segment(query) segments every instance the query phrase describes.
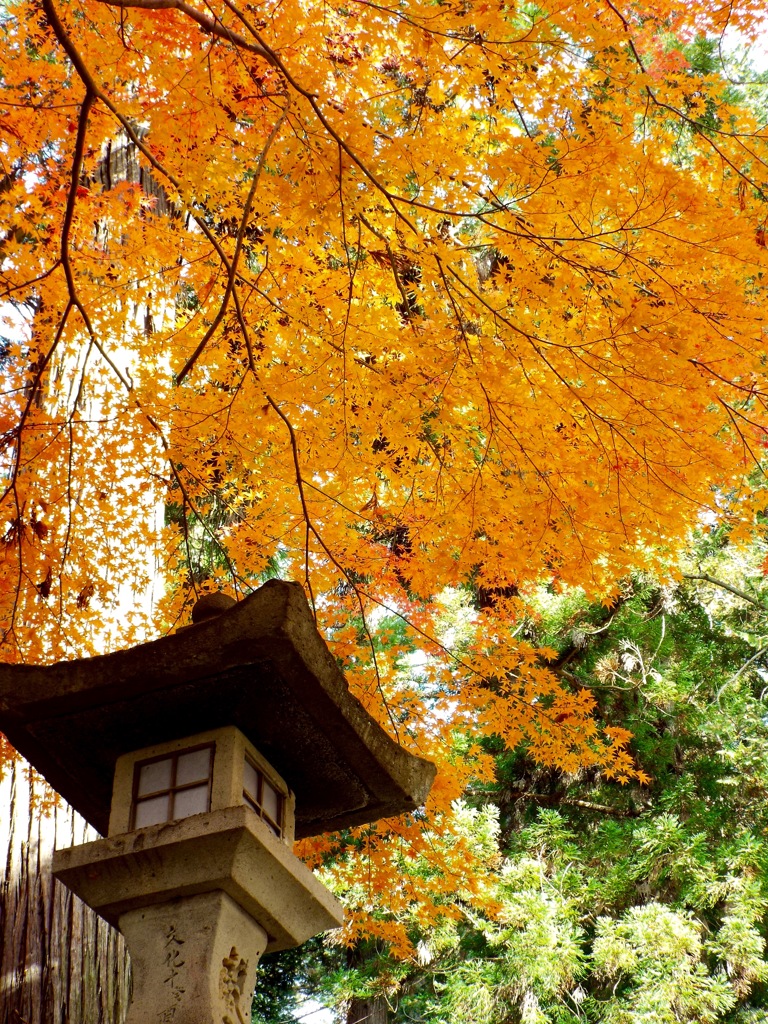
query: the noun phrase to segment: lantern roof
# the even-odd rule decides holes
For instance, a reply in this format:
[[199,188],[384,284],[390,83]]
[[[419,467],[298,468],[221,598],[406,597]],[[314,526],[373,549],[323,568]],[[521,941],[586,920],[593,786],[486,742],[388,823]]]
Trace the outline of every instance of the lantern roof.
[[0,665],[0,729],[60,795],[103,835],[107,833],[115,763],[121,754],[226,725],[237,726],[296,793],[296,838],[343,829],[414,809],[424,802],[435,774],[434,765],[399,746],[350,693],[342,672],[317,630],[301,584],[272,580],[226,611],[163,638],[116,653],[44,666]]

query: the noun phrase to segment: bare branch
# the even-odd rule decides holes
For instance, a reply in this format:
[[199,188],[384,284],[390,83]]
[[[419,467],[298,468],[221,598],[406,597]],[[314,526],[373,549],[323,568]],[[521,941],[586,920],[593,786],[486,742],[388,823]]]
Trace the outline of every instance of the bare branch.
[[621,809],[590,801],[532,792],[523,792],[517,799],[525,799],[534,800],[539,803],[550,804],[561,806],[574,806],[618,817],[639,817],[642,811],[634,809]]
[[726,582],[705,573],[692,574],[682,573],[683,578],[694,581],[696,580],[709,582],[713,585],[725,590],[742,599],[750,603],[763,611],[767,610],[765,604],[746,592]]

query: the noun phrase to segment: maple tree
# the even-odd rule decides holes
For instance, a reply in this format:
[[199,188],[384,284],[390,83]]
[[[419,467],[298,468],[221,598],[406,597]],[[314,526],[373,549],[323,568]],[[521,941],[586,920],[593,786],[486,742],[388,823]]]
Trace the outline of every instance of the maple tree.
[[[32,0],[3,6],[0,96],[0,294],[8,323],[2,357],[3,558],[0,564],[0,616],[6,660],[52,660],[134,642],[150,628],[146,613],[117,604],[117,595],[147,587],[154,552],[170,584],[150,627],[172,628],[202,586],[243,595],[279,564],[303,583],[319,624],[361,701],[399,740],[435,760],[441,769],[427,811],[432,828],[451,830],[451,804],[472,777],[490,778],[494,762],[471,737],[494,734],[540,761],[567,769],[588,763],[621,780],[636,772],[622,727],[595,722],[592,697],[546,668],[548,655],[520,633],[527,595],[536,583],[576,584],[612,604],[621,578],[680,545],[691,523],[707,509],[745,529],[765,495],[742,484],[764,444],[765,129],[721,73],[696,67],[692,55],[700,37],[753,39],[760,30],[761,4],[641,3],[348,3],[155,0]],[[411,892],[388,884],[400,856],[419,857],[432,840],[416,816],[352,839],[367,869],[368,885],[350,919],[352,929],[376,929],[375,900],[409,905]],[[459,646],[440,630],[441,601],[461,587],[473,592],[477,609]],[[418,686],[397,669],[416,643],[429,656]],[[383,613],[409,624],[392,646],[374,635]],[[445,847],[444,873],[460,870],[471,851],[459,839]],[[381,931],[406,952],[407,934],[382,921]],[[304,843],[309,861],[321,862],[328,843]],[[169,522],[151,526],[163,501]]]

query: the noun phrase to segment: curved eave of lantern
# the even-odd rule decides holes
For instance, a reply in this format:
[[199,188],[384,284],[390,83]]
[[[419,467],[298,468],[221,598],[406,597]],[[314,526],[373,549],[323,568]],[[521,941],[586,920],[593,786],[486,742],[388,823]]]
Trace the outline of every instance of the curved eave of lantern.
[[426,797],[436,772],[433,764],[400,748],[351,695],[343,675],[318,631],[300,584],[272,580],[224,613],[177,633],[125,651],[48,666],[0,666],[0,730],[62,796],[102,834],[107,832],[115,761],[122,754],[225,725],[236,725],[286,780],[296,796],[296,838],[347,828],[418,808]]

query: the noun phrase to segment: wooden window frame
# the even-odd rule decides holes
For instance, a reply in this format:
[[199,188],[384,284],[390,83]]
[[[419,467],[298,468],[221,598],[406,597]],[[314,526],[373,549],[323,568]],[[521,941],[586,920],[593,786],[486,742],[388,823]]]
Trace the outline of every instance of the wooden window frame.
[[[173,813],[175,808],[176,794],[201,786],[203,780],[176,785],[178,762],[180,757],[199,750],[209,749],[209,767],[207,785],[207,812],[211,809],[215,747],[214,741],[182,748],[160,754],[135,762],[133,768],[133,779],[130,824],[131,831],[136,828],[135,823],[139,804],[166,794],[170,799],[170,815],[164,823],[182,819],[176,818]],[[139,781],[141,769],[147,765],[166,760],[171,760],[171,782],[169,787],[138,796]]]
[[[259,816],[278,837],[282,839],[284,831],[285,812],[287,797],[282,791],[252,757],[246,754],[244,761],[253,768],[257,777],[258,791],[255,802],[253,797],[247,792],[244,780],[243,789],[243,797],[245,804]],[[280,820],[275,822],[263,807],[263,784],[265,780],[277,795],[279,803],[278,812]]]

